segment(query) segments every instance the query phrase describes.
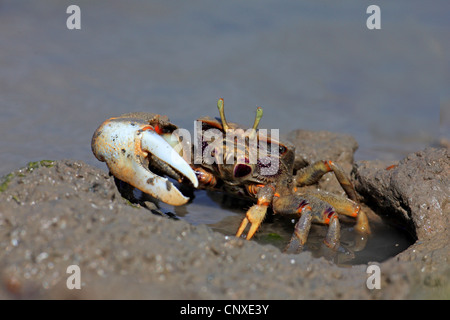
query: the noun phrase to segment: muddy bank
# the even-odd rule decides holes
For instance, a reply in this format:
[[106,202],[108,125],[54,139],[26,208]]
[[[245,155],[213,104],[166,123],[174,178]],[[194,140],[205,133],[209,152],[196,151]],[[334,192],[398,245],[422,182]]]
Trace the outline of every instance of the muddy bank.
[[[386,219],[393,215],[395,223],[413,233],[417,240],[409,249],[379,264],[381,272],[381,289],[369,290],[366,285],[368,264],[342,268],[323,258],[314,258],[308,251],[297,255],[287,255],[271,245],[261,245],[253,241],[248,242],[218,233],[205,226],[192,226],[184,221],[171,219],[153,214],[147,209],[131,204],[121,197],[112,178],[105,171],[75,160],[33,163],[3,178],[0,195],[0,299],[31,298],[72,298],[197,299],[377,299],[450,298],[449,270],[448,261],[450,256],[449,231],[450,160],[447,149],[428,149],[411,155],[386,170],[390,164],[369,161],[353,163],[353,154],[357,146],[353,138],[339,138],[335,141],[343,141],[349,145],[332,156],[331,160],[342,159],[346,169],[352,176],[363,201],[378,217]],[[82,289],[70,290],[66,288],[67,268],[71,265],[78,265],[81,270]],[[321,148],[314,148],[315,155],[304,146],[301,152],[306,163],[320,156]],[[320,187],[332,191],[335,180],[326,178]],[[306,137],[301,143],[308,144]]]
[[362,195],[365,202],[378,213],[380,217],[394,224],[412,234],[417,240],[412,246],[392,259],[382,265],[388,268],[402,266],[409,272],[413,272],[422,281],[411,296],[415,298],[424,297],[430,294],[449,299],[450,294],[450,154],[447,148],[429,148],[409,155],[404,159],[398,162],[361,161],[355,164],[353,172],[356,190]]

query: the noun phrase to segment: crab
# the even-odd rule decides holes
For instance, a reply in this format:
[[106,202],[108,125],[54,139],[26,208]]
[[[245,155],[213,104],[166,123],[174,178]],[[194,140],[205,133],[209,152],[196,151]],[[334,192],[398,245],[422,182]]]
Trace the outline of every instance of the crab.
[[[217,105],[220,115],[219,119],[204,117],[197,120],[199,131],[193,146],[187,138],[191,135],[180,135],[180,130],[164,116],[144,112],[130,113],[109,119],[102,123],[92,137],[92,150],[97,159],[105,162],[112,175],[147,194],[168,204],[176,206],[186,204],[190,199],[183,195],[171,181],[173,180],[196,189],[210,189],[219,190],[240,197],[251,199],[254,203],[248,210],[237,229],[236,236],[251,240],[262,223],[270,206],[275,214],[297,214],[299,218],[295,225],[293,234],[284,252],[299,252],[303,250],[312,222],[329,226],[324,242],[329,249],[336,250],[340,247],[340,230],[339,215],[345,215],[356,219],[355,231],[369,235],[370,229],[368,219],[357,200],[356,192],[351,182],[339,165],[330,160],[319,161],[294,172],[295,148],[290,144],[257,129],[263,113],[261,108],[257,108],[254,126],[244,131],[242,127],[234,123],[226,122],[223,99],[219,99]],[[333,172],[347,197],[319,191],[309,191],[303,187],[317,183],[327,172]]]

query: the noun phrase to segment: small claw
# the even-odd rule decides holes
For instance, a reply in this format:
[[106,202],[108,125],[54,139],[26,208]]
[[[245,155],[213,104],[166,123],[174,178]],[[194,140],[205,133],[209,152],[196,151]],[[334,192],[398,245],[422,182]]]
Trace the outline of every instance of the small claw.
[[246,218],[248,217],[244,217],[240,225],[236,234],[236,237],[241,237],[241,236],[244,231],[246,227],[249,222],[250,221]]
[[251,207],[247,212],[239,227],[235,237],[240,237],[244,231],[249,222],[250,224],[249,232],[246,237],[246,240],[250,240],[254,235],[264,219],[267,211],[267,205],[260,205],[256,204]]
[[164,138],[160,136],[148,122],[138,118],[118,117],[120,118],[112,118],[106,121],[97,129],[92,139],[92,150],[97,159],[106,163],[110,171],[115,177],[156,198],[171,205],[181,205],[186,203],[189,199],[182,194],[167,178],[159,176],[149,170],[148,165],[149,162],[148,157],[150,153],[191,181],[195,188],[198,184],[197,177],[186,161],[174,150]]

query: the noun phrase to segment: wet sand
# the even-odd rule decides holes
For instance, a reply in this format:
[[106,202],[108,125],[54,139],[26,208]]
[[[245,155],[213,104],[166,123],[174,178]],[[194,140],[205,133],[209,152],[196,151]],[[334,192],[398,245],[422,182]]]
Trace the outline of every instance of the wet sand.
[[[389,215],[417,235],[417,240],[406,250],[383,262],[364,263],[351,266],[339,266],[331,260],[314,257],[309,251],[293,255],[283,254],[276,246],[264,245],[216,232],[204,225],[193,226],[185,221],[155,215],[147,209],[131,204],[120,196],[113,178],[104,171],[76,160],[36,163],[8,175],[3,182],[0,197],[0,268],[1,272],[0,297],[4,299],[72,299],[345,299],[446,299],[450,298],[449,267],[450,247],[448,234],[450,215],[448,196],[450,158],[446,149],[428,149],[403,160],[394,174],[398,177],[405,170],[416,170],[416,175],[408,178],[427,181],[442,189],[420,191],[430,197],[419,200],[429,205],[416,207],[415,203],[410,203],[408,221],[401,215],[405,205],[398,207],[391,203]],[[380,163],[356,163],[358,191],[380,184],[380,174],[385,174],[385,166],[379,169]],[[81,271],[81,290],[67,288],[67,267],[77,265]],[[381,289],[369,289],[367,282],[371,264],[379,265]],[[373,198],[364,198],[376,212],[386,214],[386,207],[374,204]],[[389,198],[391,188],[384,188],[384,197]],[[406,188],[398,190],[405,195],[411,191]],[[378,174],[378,180],[370,178],[372,173]]]

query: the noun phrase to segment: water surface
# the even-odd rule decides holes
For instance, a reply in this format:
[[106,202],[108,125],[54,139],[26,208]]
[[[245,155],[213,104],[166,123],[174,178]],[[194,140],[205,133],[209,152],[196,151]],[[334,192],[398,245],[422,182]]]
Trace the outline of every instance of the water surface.
[[81,30],[68,30],[66,26],[67,8],[73,2],[56,0],[30,1],[2,0],[0,4],[0,150],[0,174],[4,174],[32,160],[44,159],[76,158],[104,168],[90,153],[90,138],[96,127],[106,118],[125,112],[140,110],[166,114],[178,125],[193,130],[193,121],[201,115],[216,116],[215,102],[220,97],[224,97],[229,119],[246,124],[252,123],[255,106],[262,106],[265,113],[260,127],[279,128],[283,134],[297,128],[343,132],[353,134],[360,144],[356,159],[396,159],[434,143],[442,133],[447,135],[450,121],[446,111],[450,104],[449,53],[449,5],[447,1],[435,1],[430,5],[422,1],[380,2],[382,30],[368,30],[366,26],[368,2],[342,1],[335,3],[311,1],[225,1],[168,2],[164,1],[76,1],[81,10]]

